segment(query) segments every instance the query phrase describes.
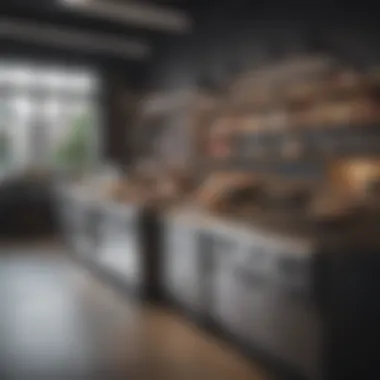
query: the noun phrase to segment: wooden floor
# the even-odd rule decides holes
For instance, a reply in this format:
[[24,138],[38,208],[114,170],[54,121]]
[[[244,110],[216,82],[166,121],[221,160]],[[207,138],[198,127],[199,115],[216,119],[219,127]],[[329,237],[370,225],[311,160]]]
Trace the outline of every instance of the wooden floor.
[[208,336],[178,316],[167,311],[147,306],[142,306],[127,300],[110,288],[104,285],[83,269],[79,268],[57,250],[42,246],[34,249],[24,247],[16,249],[7,247],[0,250],[0,379],[11,380],[40,380],[125,379],[138,380],[142,379],[177,380],[256,380],[269,379],[262,370],[241,356],[226,344]]

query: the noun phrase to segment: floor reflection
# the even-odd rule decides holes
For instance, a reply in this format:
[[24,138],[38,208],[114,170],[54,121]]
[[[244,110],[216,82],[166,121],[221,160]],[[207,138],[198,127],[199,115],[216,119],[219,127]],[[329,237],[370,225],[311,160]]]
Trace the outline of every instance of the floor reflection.
[[110,288],[104,286],[85,271],[76,267],[61,254],[51,251],[32,251],[28,250],[9,252],[0,255],[0,379],[27,380],[142,379],[199,379],[216,380],[239,379],[256,380],[266,378],[260,370],[222,344],[209,338],[181,319],[165,311],[150,307],[143,307],[126,300]]

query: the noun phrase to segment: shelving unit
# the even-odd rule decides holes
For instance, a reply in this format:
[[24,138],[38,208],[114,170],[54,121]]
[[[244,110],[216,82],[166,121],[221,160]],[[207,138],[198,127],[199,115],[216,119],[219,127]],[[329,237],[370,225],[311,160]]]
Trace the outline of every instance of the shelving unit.
[[[249,73],[237,79],[223,99],[210,129],[209,140],[209,156],[212,168],[244,169],[271,171],[274,166],[279,175],[287,177],[288,173],[297,172],[302,177],[302,167],[319,166],[316,172],[323,173],[330,161],[343,157],[355,157],[376,156],[380,154],[380,142],[379,81],[375,75],[350,71],[333,63],[332,59],[316,61],[315,65],[312,57],[303,61],[305,76],[300,80],[294,75],[278,75],[276,80],[276,72],[286,71],[286,67],[289,63],[280,64],[263,72],[262,77],[258,73]],[[302,68],[302,61],[295,67]],[[308,70],[314,67],[315,72]],[[269,77],[271,72],[274,78]]]

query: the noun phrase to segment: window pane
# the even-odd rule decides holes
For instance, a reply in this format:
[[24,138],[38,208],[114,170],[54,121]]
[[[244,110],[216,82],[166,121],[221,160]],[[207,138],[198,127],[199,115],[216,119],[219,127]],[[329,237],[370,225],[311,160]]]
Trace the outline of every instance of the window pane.
[[25,66],[16,66],[12,71],[12,83],[17,87],[26,87],[31,85],[35,81],[35,77],[32,68]]
[[29,135],[30,125],[27,120],[18,120],[12,127],[9,132],[12,139],[12,148],[13,152],[12,163],[17,167],[23,167],[27,165],[29,160],[29,146],[28,139]]
[[13,105],[13,109],[15,113],[16,118],[27,119],[29,118],[32,112],[33,106],[33,104],[31,100],[28,96],[22,95],[16,95],[12,100]]
[[7,64],[2,64],[4,65],[0,65],[0,85],[7,85],[10,83],[12,83],[13,75],[13,70],[12,66]]
[[76,72],[78,73],[73,73],[68,79],[68,87],[72,90],[76,90],[76,92],[81,93],[86,93],[90,92],[94,90],[94,79],[90,74],[83,72]]
[[[33,161],[37,164],[42,164],[47,161],[54,163],[55,155],[61,152],[66,160],[69,156],[70,165],[73,165],[72,156],[75,151],[76,161],[73,166],[89,163],[88,157],[95,157],[94,153],[97,131],[94,123],[96,116],[91,105],[96,96],[98,85],[98,80],[94,73],[80,68],[74,70],[66,67],[46,66],[34,64],[12,63],[3,63],[0,67],[0,169],[3,161],[2,145],[5,140],[9,140],[5,145],[11,146],[12,156],[12,163],[20,167],[28,165]],[[9,137],[2,136],[2,130]],[[80,141],[76,140],[78,134]]]
[[39,70],[38,74],[40,85],[40,86],[45,88],[48,90],[58,90],[67,87],[67,76],[62,70],[56,69],[46,68],[43,70]]
[[14,114],[9,98],[5,97],[0,97],[0,128],[5,128],[12,120],[12,118]]
[[43,104],[43,112],[46,117],[50,120],[56,120],[59,116],[62,110],[62,103],[56,98],[51,97],[51,98],[46,99],[48,100]]

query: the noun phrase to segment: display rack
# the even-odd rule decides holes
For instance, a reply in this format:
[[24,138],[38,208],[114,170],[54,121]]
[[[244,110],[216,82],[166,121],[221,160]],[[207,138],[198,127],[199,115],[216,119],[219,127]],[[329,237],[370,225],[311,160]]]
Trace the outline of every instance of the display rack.
[[209,156],[212,168],[242,169],[256,171],[271,171],[284,176],[320,175],[324,170],[325,164],[342,157],[378,156],[380,152],[379,80],[376,69],[365,73],[359,73],[339,65],[331,58],[311,56],[285,62],[261,71],[247,73],[237,78],[223,97],[219,111],[210,127],[209,142]]

